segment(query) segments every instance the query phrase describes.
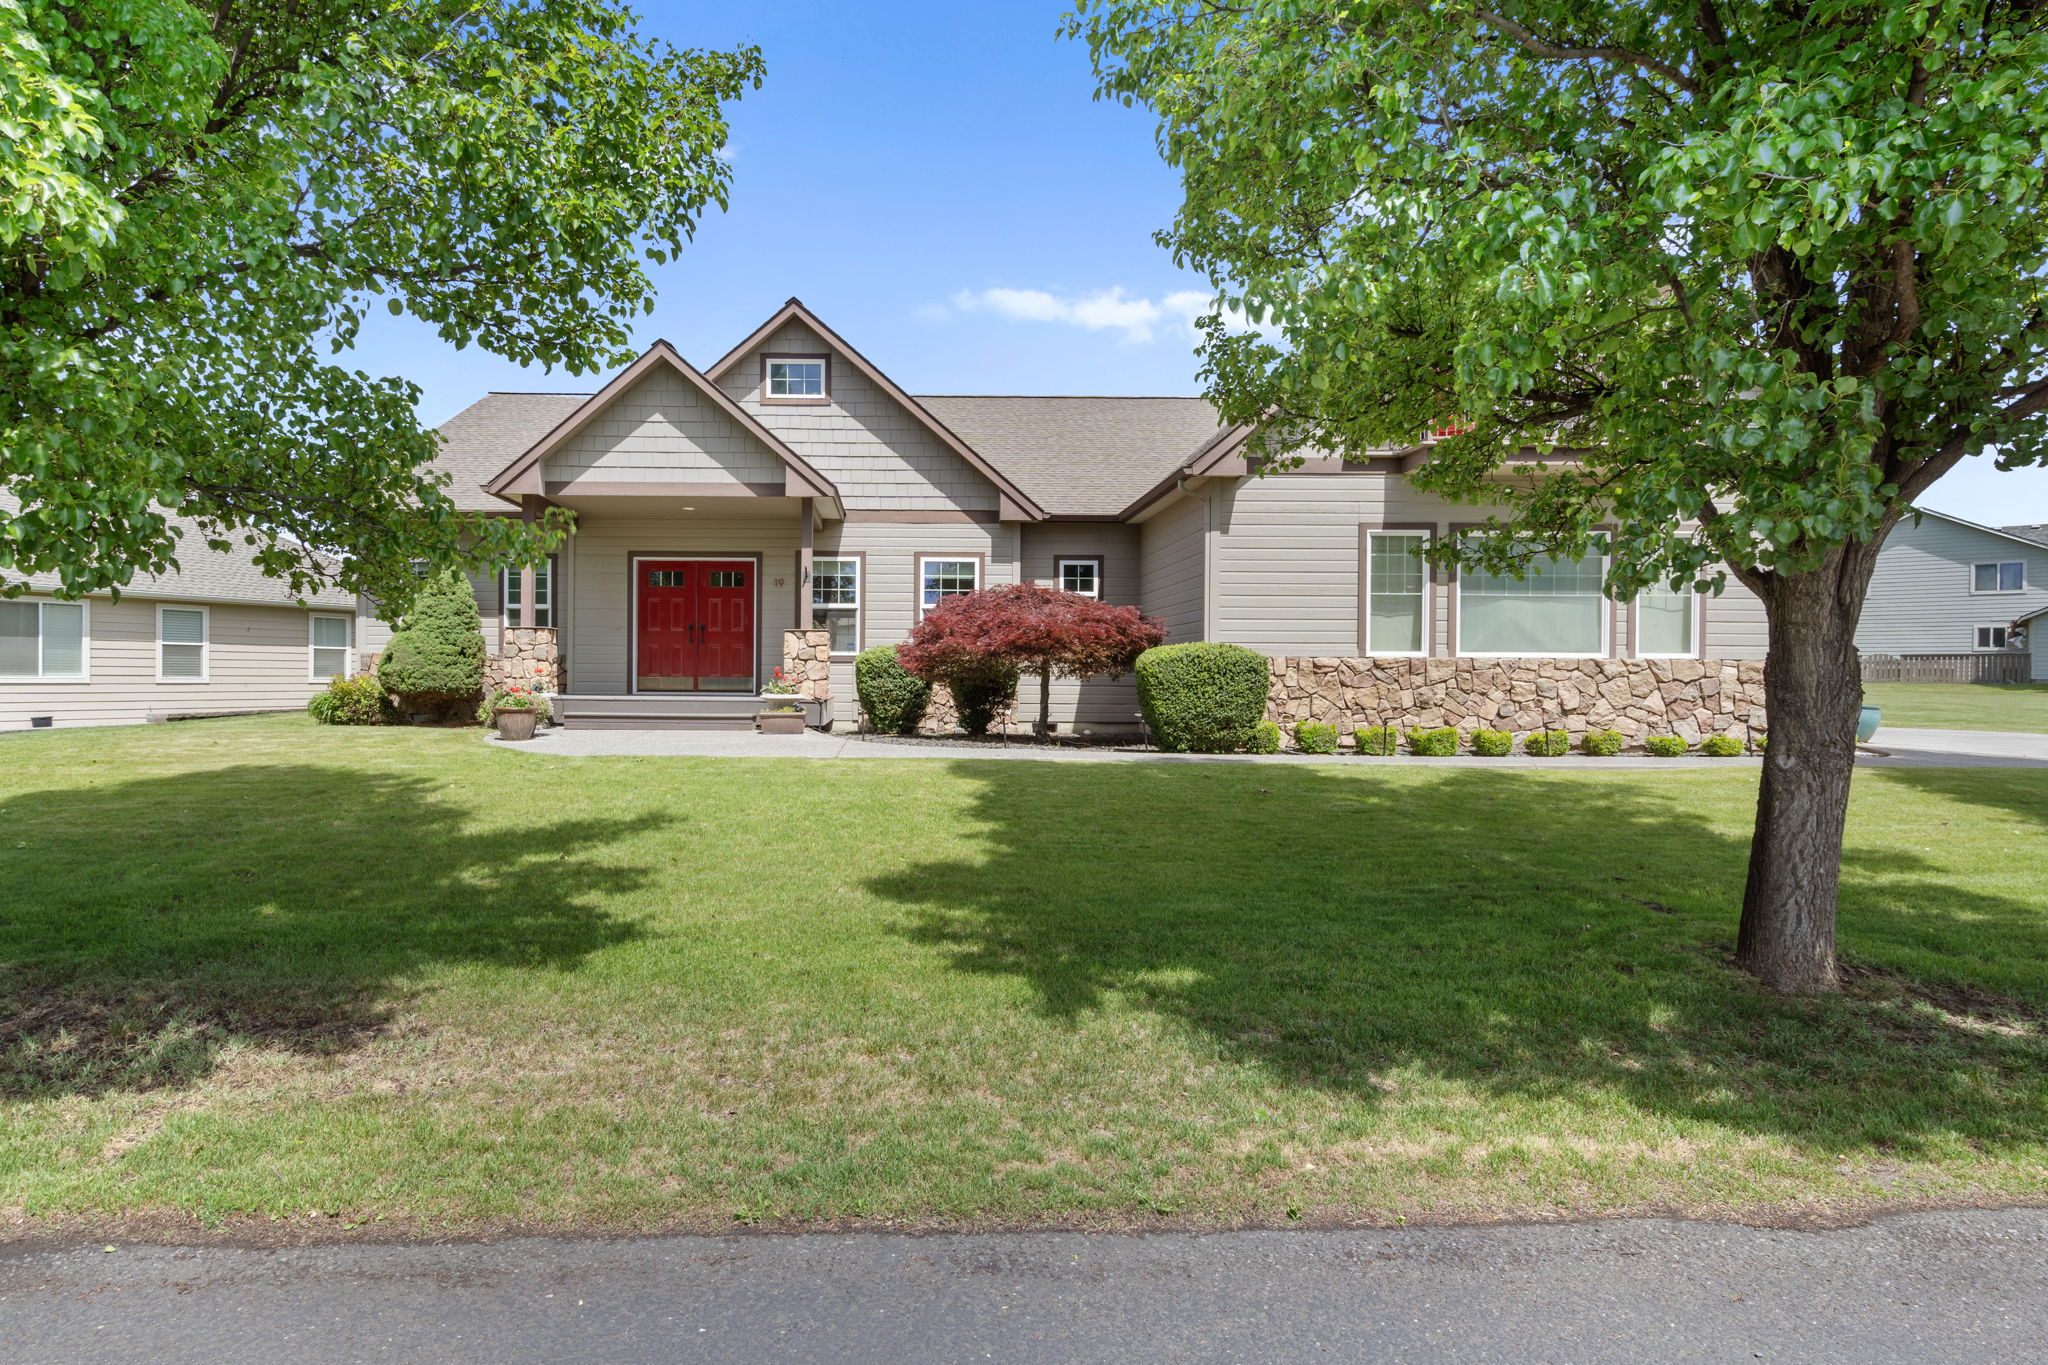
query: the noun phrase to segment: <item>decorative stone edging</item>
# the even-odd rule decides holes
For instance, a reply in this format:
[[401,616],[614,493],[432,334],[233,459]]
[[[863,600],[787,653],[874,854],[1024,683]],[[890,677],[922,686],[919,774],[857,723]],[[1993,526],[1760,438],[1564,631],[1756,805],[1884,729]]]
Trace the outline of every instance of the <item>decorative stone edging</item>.
[[1746,740],[1767,730],[1762,660],[1520,658],[1516,659],[1273,657],[1267,715],[1286,731],[1303,719],[1334,723],[1347,735],[1360,725],[1392,724],[1432,728],[1531,730],[1564,729],[1576,737],[1591,729],[1616,729],[1632,741],[1651,734],[1675,734],[1694,744],[1715,733]]

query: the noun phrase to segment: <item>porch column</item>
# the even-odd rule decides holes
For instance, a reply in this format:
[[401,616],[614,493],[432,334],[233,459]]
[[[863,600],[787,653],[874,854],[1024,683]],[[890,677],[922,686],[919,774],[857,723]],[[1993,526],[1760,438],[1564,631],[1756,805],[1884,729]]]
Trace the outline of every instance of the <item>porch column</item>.
[[807,496],[801,500],[802,532],[797,566],[794,629],[806,630],[810,624],[811,581],[814,557],[814,536],[815,500]]
[[[517,626],[524,629],[533,628],[535,624],[536,575],[534,566],[529,563],[520,568],[520,602]],[[521,519],[530,525],[538,520],[545,498],[535,494],[524,494],[521,500]]]

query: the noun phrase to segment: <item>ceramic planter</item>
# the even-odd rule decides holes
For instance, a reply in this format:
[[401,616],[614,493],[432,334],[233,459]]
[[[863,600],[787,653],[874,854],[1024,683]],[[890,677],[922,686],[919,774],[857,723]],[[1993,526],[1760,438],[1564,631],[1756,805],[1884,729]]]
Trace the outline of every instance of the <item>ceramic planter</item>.
[[759,730],[762,734],[801,734],[805,729],[806,714],[801,711],[759,711],[756,717]]
[[493,715],[500,739],[508,741],[529,741],[534,735],[539,717],[535,709],[498,709]]
[[1866,743],[1870,741],[1879,727],[1881,718],[1881,708],[1877,705],[1866,704],[1861,707],[1856,732],[1856,741]]

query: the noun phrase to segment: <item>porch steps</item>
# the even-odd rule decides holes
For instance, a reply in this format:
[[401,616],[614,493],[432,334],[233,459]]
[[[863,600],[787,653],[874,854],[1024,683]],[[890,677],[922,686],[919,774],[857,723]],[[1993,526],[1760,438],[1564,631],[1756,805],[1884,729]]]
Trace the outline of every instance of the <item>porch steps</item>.
[[[561,694],[551,698],[556,721],[565,729],[623,729],[754,730],[756,713],[787,698],[766,698],[751,694],[624,695]],[[823,703],[807,703],[807,724],[824,724]]]

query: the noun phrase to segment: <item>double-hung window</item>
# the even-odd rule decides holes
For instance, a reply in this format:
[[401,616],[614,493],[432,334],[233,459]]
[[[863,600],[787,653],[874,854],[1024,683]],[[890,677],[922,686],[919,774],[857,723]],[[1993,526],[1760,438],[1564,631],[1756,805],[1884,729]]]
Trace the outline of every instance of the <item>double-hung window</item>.
[[1698,626],[1698,595],[1691,591],[1674,592],[1663,584],[1641,594],[1636,602],[1634,651],[1638,657],[1689,657],[1697,654]]
[[1095,558],[1060,559],[1056,563],[1057,582],[1061,590],[1099,599],[1102,595],[1102,561]]
[[815,558],[812,567],[812,628],[828,631],[830,638],[830,652],[835,655],[851,655],[859,652],[861,636],[861,559],[853,557]]
[[208,608],[160,606],[158,610],[158,680],[164,682],[207,682],[209,677],[210,629]]
[[1602,594],[1605,569],[1604,550],[1596,550],[1577,560],[1538,554],[1528,561],[1522,578],[1497,575],[1468,567],[1460,568],[1458,600],[1458,652],[1463,655],[1600,657],[1606,653],[1609,604]]
[[319,681],[348,676],[350,669],[350,618],[346,616],[316,614],[309,617],[310,680]]
[[[535,597],[533,623],[535,627],[552,627],[554,623],[552,615],[552,581],[553,559],[548,559],[534,566]],[[519,567],[506,568],[503,574],[503,601],[505,605],[504,623],[508,626],[517,626],[520,622],[522,571]]]
[[1367,601],[1365,651],[1370,655],[1423,655],[1426,651],[1429,574],[1422,556],[1429,534],[1421,531],[1368,531],[1365,590]]
[[1977,593],[2019,593],[2026,589],[2026,565],[2024,561],[1973,564],[1972,592]]
[[87,610],[86,603],[33,600],[0,601],[0,683],[27,681],[83,681],[88,677]]
[[979,587],[981,564],[979,560],[935,557],[919,557],[920,615],[934,606],[944,597],[975,592]]

